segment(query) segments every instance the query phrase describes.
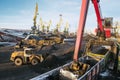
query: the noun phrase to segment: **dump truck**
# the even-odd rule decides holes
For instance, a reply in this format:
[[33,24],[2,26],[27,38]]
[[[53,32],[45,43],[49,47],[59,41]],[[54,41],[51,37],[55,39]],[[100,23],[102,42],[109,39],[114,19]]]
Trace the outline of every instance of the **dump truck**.
[[38,54],[36,53],[34,48],[24,48],[24,50],[22,50],[14,51],[11,55],[10,60],[14,62],[16,66],[21,66],[23,64],[31,63],[32,65],[36,65],[41,62],[43,61],[43,57],[42,54]]

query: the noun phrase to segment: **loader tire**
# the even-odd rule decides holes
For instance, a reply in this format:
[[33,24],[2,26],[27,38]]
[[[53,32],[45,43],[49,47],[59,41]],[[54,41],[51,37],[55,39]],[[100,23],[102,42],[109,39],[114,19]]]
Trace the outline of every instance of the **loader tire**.
[[39,62],[39,60],[35,58],[33,60],[32,58],[31,64],[33,65],[37,65]]
[[23,63],[22,59],[20,58],[16,58],[14,62],[16,66],[21,66]]

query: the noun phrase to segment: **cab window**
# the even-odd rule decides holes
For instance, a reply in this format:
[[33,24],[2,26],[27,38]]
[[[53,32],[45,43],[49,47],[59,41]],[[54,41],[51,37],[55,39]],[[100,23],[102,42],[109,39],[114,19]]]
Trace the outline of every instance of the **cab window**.
[[26,54],[33,54],[33,50],[26,50]]

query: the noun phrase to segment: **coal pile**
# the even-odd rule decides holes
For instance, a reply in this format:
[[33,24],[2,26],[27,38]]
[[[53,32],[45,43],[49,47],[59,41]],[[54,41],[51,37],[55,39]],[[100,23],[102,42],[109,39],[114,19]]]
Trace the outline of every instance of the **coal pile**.
[[21,66],[19,66],[19,67],[14,64],[14,63],[10,61],[10,56],[13,51],[14,51],[14,47],[1,47],[0,50],[0,73],[3,73],[1,74],[0,75],[0,80],[17,80],[15,79],[20,80],[27,80],[36,76],[42,74],[51,70],[62,65],[67,63],[68,62],[72,60],[72,57],[74,49],[73,50],[74,46],[75,45],[68,43],[66,44],[58,44],[54,46],[47,46],[42,48],[41,50],[43,54],[46,53],[50,55],[41,63],[35,66],[33,66],[30,64],[25,64]]

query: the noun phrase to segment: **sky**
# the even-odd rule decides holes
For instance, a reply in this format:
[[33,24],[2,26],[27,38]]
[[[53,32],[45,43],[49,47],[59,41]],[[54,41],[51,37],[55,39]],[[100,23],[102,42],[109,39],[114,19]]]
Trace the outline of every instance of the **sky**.
[[[81,1],[83,0],[0,0],[0,28],[18,29],[31,29],[31,26],[33,26],[33,19],[36,2],[38,3],[38,13],[39,13],[37,17],[37,25],[39,24],[39,20],[41,17],[44,22],[49,22],[47,21],[52,20],[52,24],[51,29],[54,29],[56,24],[59,22],[59,15],[62,14],[63,23],[61,27],[61,29],[62,31],[64,27],[66,22],[67,22],[71,25],[70,26],[69,30],[72,32],[76,31],[78,26],[80,12],[81,6]],[[106,17],[113,17],[113,21],[120,21],[120,9],[119,11],[120,5],[119,6],[120,0],[100,0],[101,11],[103,18]],[[94,31],[94,28],[95,30],[97,24],[96,17],[93,5],[90,1],[90,3],[87,18],[85,29],[85,31],[90,32]]]

